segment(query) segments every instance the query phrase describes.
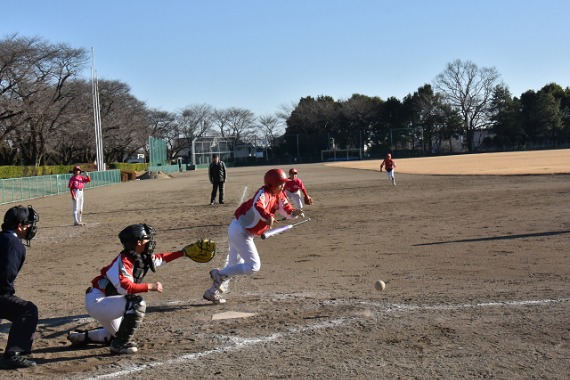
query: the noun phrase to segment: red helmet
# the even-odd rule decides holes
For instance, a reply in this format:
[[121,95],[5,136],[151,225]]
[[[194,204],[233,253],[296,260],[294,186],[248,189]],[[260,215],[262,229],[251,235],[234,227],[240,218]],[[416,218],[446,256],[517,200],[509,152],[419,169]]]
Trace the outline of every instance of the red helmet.
[[281,169],[271,169],[266,173],[264,177],[264,181],[265,185],[271,188],[272,187],[276,187],[283,183],[290,181],[287,177],[286,173]]

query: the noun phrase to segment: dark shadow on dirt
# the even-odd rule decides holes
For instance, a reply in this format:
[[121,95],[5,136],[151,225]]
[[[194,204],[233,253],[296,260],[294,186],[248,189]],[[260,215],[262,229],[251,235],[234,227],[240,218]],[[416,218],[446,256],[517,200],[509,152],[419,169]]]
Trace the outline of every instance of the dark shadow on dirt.
[[564,230],[560,231],[545,232],[535,233],[529,233],[525,234],[509,235],[490,237],[480,238],[466,239],[456,240],[437,242],[417,244],[412,246],[425,246],[446,244],[457,243],[479,242],[484,241],[505,240],[509,240],[525,238],[540,237],[559,235],[570,233],[570,230]]

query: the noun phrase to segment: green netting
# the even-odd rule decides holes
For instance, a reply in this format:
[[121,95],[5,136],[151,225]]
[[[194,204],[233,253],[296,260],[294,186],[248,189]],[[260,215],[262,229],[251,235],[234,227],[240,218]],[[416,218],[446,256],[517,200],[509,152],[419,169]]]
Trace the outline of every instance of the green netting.
[[[4,179],[0,179],[0,204],[16,202],[69,192],[68,186],[69,180],[72,174],[65,174],[41,176]],[[110,185],[121,182],[120,170],[109,170],[105,171],[90,172],[91,182],[85,185],[85,189]]]
[[166,165],[168,161],[167,158],[167,148],[166,141],[157,138],[149,137],[149,162],[150,166],[161,166]]

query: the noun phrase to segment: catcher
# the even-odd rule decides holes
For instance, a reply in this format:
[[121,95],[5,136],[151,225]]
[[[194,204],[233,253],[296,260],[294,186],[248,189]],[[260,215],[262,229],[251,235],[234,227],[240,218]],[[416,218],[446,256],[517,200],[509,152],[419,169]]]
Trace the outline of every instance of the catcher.
[[154,228],[147,224],[133,224],[123,229],[118,236],[123,246],[121,253],[107,266],[101,269],[100,274],[92,280],[91,286],[87,289],[85,297],[86,308],[89,315],[100,323],[102,327],[85,331],[71,331],[67,337],[73,346],[84,346],[90,343],[109,344],[111,353],[116,354],[129,354],[137,352],[137,345],[133,340],[133,336],[144,318],[146,309],[146,303],[139,293],[154,291],[162,293],[163,287],[161,282],[144,283],[143,279],[149,270],[154,272],[159,266],[185,256],[197,262],[204,263],[209,261],[215,256],[215,242],[208,240],[200,240],[185,247],[180,251],[160,253],[153,253],[156,243],[155,236],[156,232]]
[[[285,193],[294,208],[301,210],[303,209],[303,199],[306,205],[313,205],[313,200],[309,195],[304,185],[302,180],[298,176],[298,172],[296,168],[291,168],[289,171],[289,181],[285,183],[284,188]],[[304,194],[302,198],[301,192]]]

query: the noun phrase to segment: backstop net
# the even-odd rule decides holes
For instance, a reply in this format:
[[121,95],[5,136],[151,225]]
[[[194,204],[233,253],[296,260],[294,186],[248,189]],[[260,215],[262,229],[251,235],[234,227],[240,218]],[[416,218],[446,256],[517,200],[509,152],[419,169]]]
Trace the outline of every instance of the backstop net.
[[192,141],[192,161],[197,167],[207,165],[211,162],[211,158],[213,154],[218,154],[218,155],[222,161],[230,162],[234,160],[236,142],[234,137],[215,137],[201,137],[197,138]]

